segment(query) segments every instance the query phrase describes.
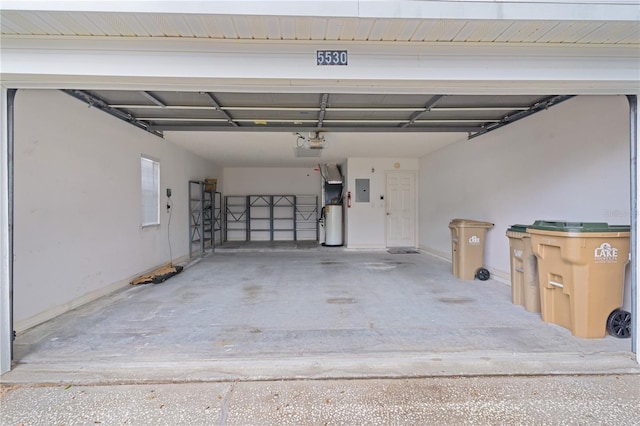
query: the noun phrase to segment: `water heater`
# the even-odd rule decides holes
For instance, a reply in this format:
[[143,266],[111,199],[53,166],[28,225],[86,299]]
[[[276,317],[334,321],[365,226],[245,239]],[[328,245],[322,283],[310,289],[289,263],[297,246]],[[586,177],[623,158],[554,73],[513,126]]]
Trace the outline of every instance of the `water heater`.
[[342,218],[343,208],[341,204],[327,204],[325,207],[325,246],[343,246],[343,233]]

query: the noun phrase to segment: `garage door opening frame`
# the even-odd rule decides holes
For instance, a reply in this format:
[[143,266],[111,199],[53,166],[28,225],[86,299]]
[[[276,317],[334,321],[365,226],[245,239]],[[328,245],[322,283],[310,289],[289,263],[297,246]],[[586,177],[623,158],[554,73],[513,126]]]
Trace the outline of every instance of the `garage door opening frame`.
[[[0,292],[0,374],[11,370],[14,333],[13,328],[13,209],[14,195],[13,191],[14,107],[14,102],[17,90],[13,88],[1,87],[1,110],[5,112],[0,115],[1,144],[0,149]],[[638,127],[639,115],[637,101],[637,95],[627,95],[630,117],[629,129],[630,133],[630,201],[631,247],[630,253],[632,334],[632,350],[635,354],[636,360],[640,364],[640,357],[638,343],[638,308],[639,304],[637,287],[638,263],[638,221],[637,196],[638,180],[637,159],[639,131]]]

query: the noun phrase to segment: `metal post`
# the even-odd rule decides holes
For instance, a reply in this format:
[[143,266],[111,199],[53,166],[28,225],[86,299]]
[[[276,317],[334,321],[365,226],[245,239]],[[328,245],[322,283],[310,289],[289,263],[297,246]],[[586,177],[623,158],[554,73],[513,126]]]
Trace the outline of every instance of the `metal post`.
[[227,242],[228,240],[228,196],[225,196],[224,199],[225,200],[224,205],[223,221],[224,223],[222,232],[224,236],[223,241],[223,242]]
[[193,226],[192,224],[193,220],[192,197],[192,183],[190,180],[188,183],[188,211],[189,217],[188,224],[189,258],[193,257],[192,253],[193,239],[193,229],[192,231]]
[[250,217],[251,203],[250,196],[246,196],[246,206],[245,204],[246,212],[246,240],[247,242],[251,240],[251,221]]
[[315,205],[316,203],[315,211],[316,215],[315,222],[316,238],[316,242],[320,243],[319,235],[320,237],[319,226],[319,219],[318,214],[319,210],[318,197],[317,195],[315,198]]
[[274,217],[274,197],[275,196],[271,195],[268,202],[269,204],[269,225],[270,237],[270,241],[274,241],[274,226],[275,222]]
[[199,217],[200,239],[200,257],[203,257],[205,254],[205,233],[204,222],[205,216],[204,218],[205,208],[205,190],[204,192],[205,187],[203,182],[199,182],[200,192],[200,210]]
[[297,234],[297,196],[293,194],[293,235],[294,241],[298,241]]
[[631,255],[630,261],[631,283],[631,322],[632,350],[636,355],[636,359],[640,364],[640,353],[638,345],[638,333],[640,326],[638,312],[639,301],[637,284],[638,272],[637,268],[638,264],[638,211],[637,207],[638,175],[637,165],[638,131],[638,107],[637,96],[633,95],[627,96],[630,108],[630,178],[631,198],[630,213],[631,225],[630,251]]
[[2,162],[0,166],[1,173],[0,178],[0,221],[1,225],[0,230],[0,356],[0,374],[10,370],[13,357],[13,341],[14,337],[13,326],[13,235],[14,184],[13,182],[14,174],[13,152],[14,148],[14,102],[17,89],[3,89],[0,103],[4,107],[0,109],[7,112],[0,117],[1,126],[0,138],[2,142],[0,149],[0,157]]
[[211,224],[211,253],[215,252],[215,235],[216,229],[215,231],[216,221],[215,215],[216,211],[216,194],[215,190],[209,194],[211,194],[211,220],[210,218]]

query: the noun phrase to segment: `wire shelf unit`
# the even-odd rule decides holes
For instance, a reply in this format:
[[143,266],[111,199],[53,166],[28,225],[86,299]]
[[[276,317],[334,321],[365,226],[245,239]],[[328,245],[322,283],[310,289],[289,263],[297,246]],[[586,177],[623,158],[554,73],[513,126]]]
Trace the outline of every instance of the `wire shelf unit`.
[[318,195],[272,195],[230,195],[224,197],[224,241],[287,241],[310,240],[318,241],[319,237],[318,218]]

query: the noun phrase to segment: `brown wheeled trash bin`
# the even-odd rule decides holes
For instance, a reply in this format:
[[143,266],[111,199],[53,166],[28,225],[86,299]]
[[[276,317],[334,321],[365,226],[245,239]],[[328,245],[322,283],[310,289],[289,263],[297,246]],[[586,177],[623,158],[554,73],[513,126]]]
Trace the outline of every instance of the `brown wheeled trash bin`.
[[623,304],[624,275],[625,266],[629,261],[630,244],[629,240],[630,226],[613,226],[605,223],[561,222],[537,221],[526,230],[531,236],[532,250],[538,260],[538,271],[541,296],[541,315],[543,320],[568,328],[576,337],[601,338],[606,335],[608,316]]
[[487,230],[493,227],[493,223],[464,219],[454,219],[448,224],[451,230],[453,275],[457,278],[464,280],[472,280],[476,277],[483,281],[489,279],[490,275],[488,270],[483,267],[484,261],[484,245]]
[[527,225],[512,225],[506,232],[510,245],[510,267],[511,281],[512,303],[523,306],[527,311],[538,313],[541,311],[540,304],[540,293],[537,272],[537,261],[535,256],[532,251],[530,234],[526,232]]

